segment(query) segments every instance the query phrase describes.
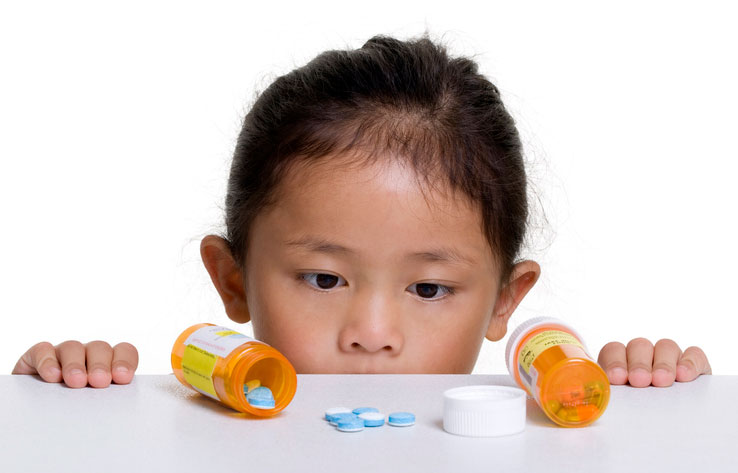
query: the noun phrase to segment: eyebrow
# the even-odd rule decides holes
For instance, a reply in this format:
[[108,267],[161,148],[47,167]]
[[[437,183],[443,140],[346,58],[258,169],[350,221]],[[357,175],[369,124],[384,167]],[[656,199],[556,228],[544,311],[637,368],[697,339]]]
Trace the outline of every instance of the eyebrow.
[[[355,250],[341,245],[324,238],[309,236],[305,236],[299,238],[286,240],[285,244],[289,246],[303,249],[308,251],[331,254],[354,255],[357,253]],[[410,253],[406,255],[406,259],[410,259],[431,262],[438,262],[451,264],[474,265],[474,261],[460,252],[450,247],[437,247],[422,251]]]

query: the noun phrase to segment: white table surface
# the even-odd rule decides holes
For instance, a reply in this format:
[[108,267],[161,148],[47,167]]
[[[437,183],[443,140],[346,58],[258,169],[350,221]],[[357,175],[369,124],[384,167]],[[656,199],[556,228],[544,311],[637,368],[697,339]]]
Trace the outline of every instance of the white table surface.
[[[548,420],[532,399],[528,399],[526,431],[509,437],[471,438],[447,434],[442,427],[442,392],[451,387],[479,384],[514,385],[508,375],[298,375],[298,392],[290,405],[276,417],[265,419],[249,418],[185,387],[171,375],[136,375],[131,384],[79,389],[44,382],[36,375],[0,375],[0,472],[203,472],[336,471],[347,472],[376,471],[429,472],[442,471],[489,472],[657,471],[680,472],[738,472],[738,376],[702,376],[691,383],[675,383],[671,388],[612,386],[610,403],[604,415],[587,428],[560,428]],[[341,433],[321,418],[326,408],[342,405],[350,407],[375,406],[385,413],[404,410],[416,413],[417,425],[405,428],[385,426],[356,433]]]

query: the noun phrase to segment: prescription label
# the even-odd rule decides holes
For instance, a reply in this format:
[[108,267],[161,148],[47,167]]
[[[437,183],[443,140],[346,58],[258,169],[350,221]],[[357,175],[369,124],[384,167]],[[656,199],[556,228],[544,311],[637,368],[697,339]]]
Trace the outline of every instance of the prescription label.
[[219,400],[212,379],[213,372],[218,359],[227,357],[234,349],[247,342],[254,341],[254,339],[222,326],[207,326],[194,331],[184,342],[185,348],[182,360],[182,370],[185,380],[197,391],[216,400]]
[[520,350],[518,360],[518,371],[522,380],[528,385],[529,390],[537,385],[537,381],[538,373],[532,365],[535,360],[541,353],[547,349],[557,345],[566,344],[576,345],[586,351],[584,347],[577,338],[570,333],[558,330],[545,330],[531,337]]

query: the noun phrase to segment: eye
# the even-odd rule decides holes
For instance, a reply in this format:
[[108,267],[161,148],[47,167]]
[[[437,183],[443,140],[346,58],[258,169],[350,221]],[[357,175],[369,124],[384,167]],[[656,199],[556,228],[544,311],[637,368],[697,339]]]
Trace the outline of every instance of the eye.
[[342,277],[330,274],[322,273],[303,273],[299,275],[299,277],[315,288],[322,290],[327,290],[337,286],[340,281],[347,282]]
[[[453,288],[439,284],[429,283],[416,283],[408,287],[408,290],[415,293],[423,299],[432,300],[437,300],[442,298],[449,294],[453,294],[454,292]],[[441,297],[436,297],[439,293]]]

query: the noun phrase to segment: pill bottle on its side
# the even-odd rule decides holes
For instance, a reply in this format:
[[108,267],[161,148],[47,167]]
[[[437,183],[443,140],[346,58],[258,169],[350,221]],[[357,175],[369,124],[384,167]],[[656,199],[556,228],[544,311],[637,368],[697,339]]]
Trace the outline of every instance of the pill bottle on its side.
[[[171,360],[173,370],[176,377],[182,384],[195,390],[238,411],[261,417],[273,416],[285,408],[295,395],[297,383],[296,373],[290,362],[276,349],[262,342],[222,326],[209,323],[200,323],[187,328],[176,340],[172,349]],[[261,409],[251,405],[244,394],[244,384],[253,380],[259,380],[262,386],[268,387],[273,393],[275,404],[273,408]]]
[[516,382],[532,396],[548,417],[557,424],[566,427],[583,427],[589,425],[602,415],[608,404],[610,393],[610,382],[605,372],[591,357],[582,339],[573,328],[561,320],[550,317],[537,317],[521,323],[511,335],[506,348],[506,360],[509,372]]

